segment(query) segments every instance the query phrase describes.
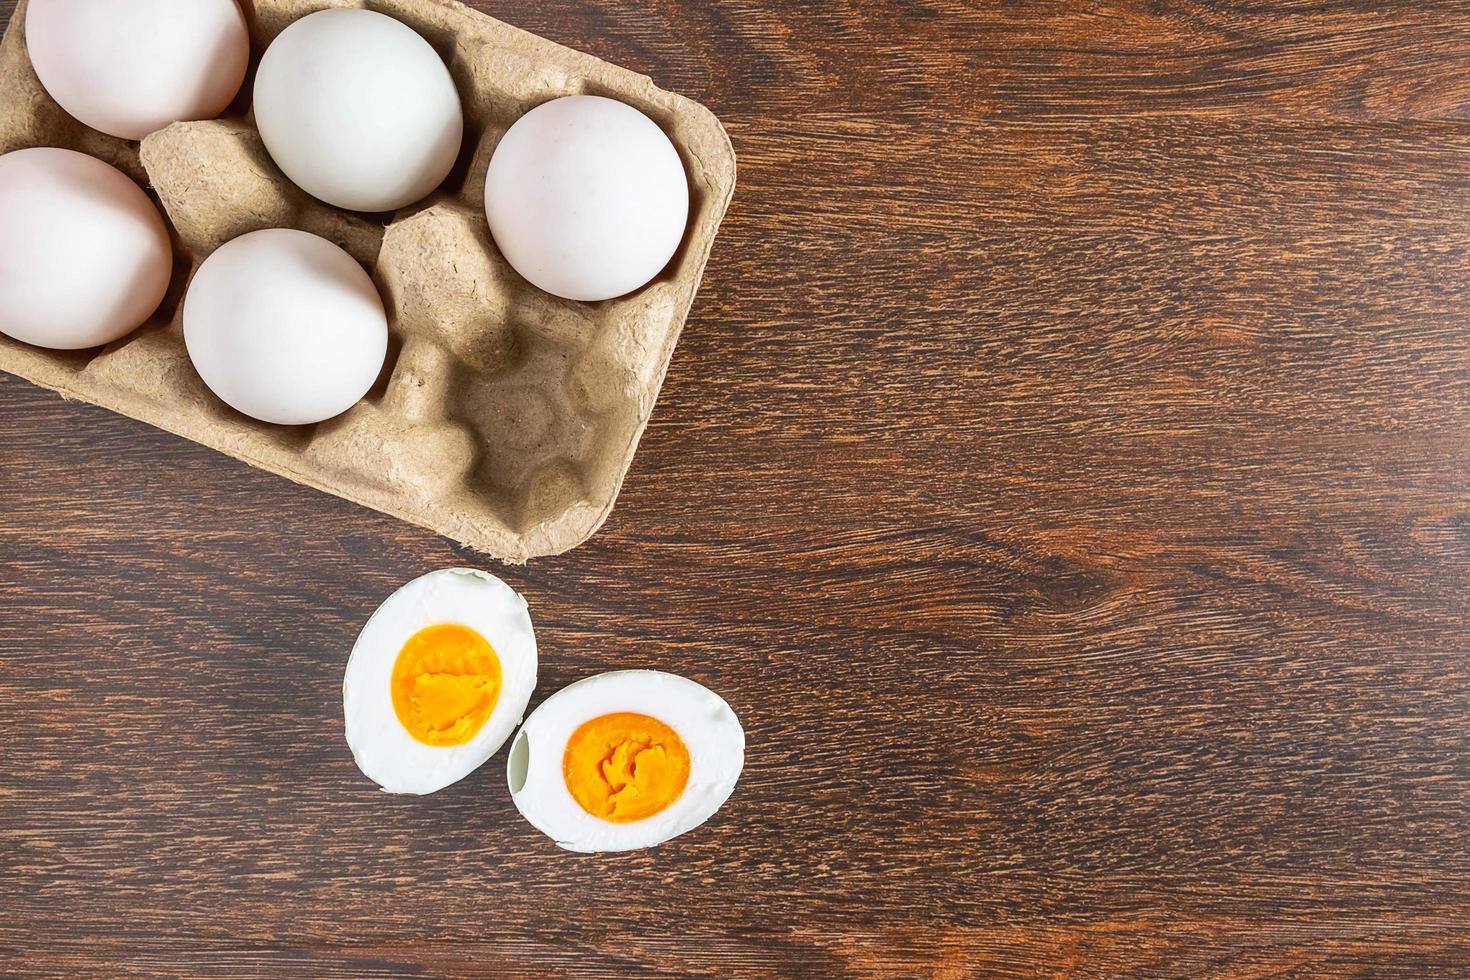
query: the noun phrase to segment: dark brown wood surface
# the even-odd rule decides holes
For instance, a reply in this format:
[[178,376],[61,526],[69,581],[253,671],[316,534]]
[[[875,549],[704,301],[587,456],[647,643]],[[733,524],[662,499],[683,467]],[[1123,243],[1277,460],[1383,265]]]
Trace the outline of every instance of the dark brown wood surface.
[[648,666],[689,674],[727,696],[748,728],[748,766],[732,802],[705,828],[657,851],[595,858],[563,854],[518,817],[504,788],[503,758],[429,799],[389,798],[359,775],[342,739],[340,676],[356,631],[383,596],[421,572],[477,560],[436,536],[270,476],[139,424],[0,378],[0,973],[362,975],[1464,976],[1470,956],[1470,4],[1408,1],[977,3],[960,0],[509,0],[480,6],[515,24],[644,72],[720,113],[742,158],[741,188],[648,434],[609,526],[576,553],[500,572],[531,600],[544,655],[538,697],[600,669]]

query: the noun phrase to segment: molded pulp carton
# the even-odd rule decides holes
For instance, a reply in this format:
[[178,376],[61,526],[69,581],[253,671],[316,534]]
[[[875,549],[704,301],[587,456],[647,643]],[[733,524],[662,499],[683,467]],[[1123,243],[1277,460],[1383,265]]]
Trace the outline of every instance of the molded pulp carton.
[[[423,526],[512,563],[571,549],[591,536],[609,515],[650,415],[735,185],[735,158],[717,118],[700,105],[655,87],[650,79],[511,27],[450,0],[244,0],[255,62],[273,38],[302,15],[330,7],[367,7],[401,19],[427,38],[449,65],[464,103],[467,133],[460,162],[446,184],[430,199],[391,215],[363,215],[330,208],[291,185],[267,155],[248,113],[249,78],[233,114],[216,121],[175,124],[137,144],[105,136],[72,119],[46,95],[29,64],[24,41],[25,2],[16,10],[0,49],[0,153],[35,145],[85,151],[127,172],[155,194],[173,231],[177,266],[168,298],[150,323],[116,344],[90,352],[43,351],[0,336],[0,370],[187,437],[253,465]],[[483,211],[483,179],[496,143],[515,119],[547,100],[573,94],[601,94],[632,104],[657,121],[678,147],[691,183],[691,222],[679,253],[657,281],[626,298],[591,305],[558,299],[529,285],[512,270],[494,247]],[[366,400],[335,420],[295,429],[256,422],[230,409],[208,391],[187,360],[180,318],[185,287],[194,270],[216,247],[247,232],[270,227],[300,228],[335,241],[369,268],[383,296],[393,330],[388,365]]]

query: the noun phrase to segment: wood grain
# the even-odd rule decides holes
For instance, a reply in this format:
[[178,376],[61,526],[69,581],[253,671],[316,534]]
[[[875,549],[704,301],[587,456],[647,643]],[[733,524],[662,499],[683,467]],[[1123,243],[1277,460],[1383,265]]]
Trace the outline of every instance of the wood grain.
[[653,852],[593,859],[562,854],[515,815],[500,761],[429,799],[390,799],[359,776],[342,740],[339,681],[347,650],[369,611],[407,578],[475,558],[424,532],[271,477],[140,425],[0,377],[0,965],[15,975],[590,976],[1451,976],[1470,965],[1470,195],[1470,5],[1395,2],[1006,4],[929,0],[827,3],[511,0],[483,7],[518,25],[639,69],[719,111],[742,157],[742,185],[652,424],[612,522],[584,549],[502,574],[530,597],[544,656],[539,697],[597,670],[646,665],[686,673],[726,695],[748,728],[749,764],[736,796],[705,829]]

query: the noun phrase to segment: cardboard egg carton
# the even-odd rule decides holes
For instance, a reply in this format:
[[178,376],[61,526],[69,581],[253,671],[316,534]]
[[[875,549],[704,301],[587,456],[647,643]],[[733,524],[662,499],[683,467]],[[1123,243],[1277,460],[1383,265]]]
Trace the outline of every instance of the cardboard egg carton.
[[[0,46],[0,153],[35,145],[83,150],[120,168],[155,193],[175,234],[176,270],[168,298],[150,324],[101,351],[66,353],[41,350],[0,336],[0,370],[168,430],[259,467],[403,519],[510,562],[563,552],[587,540],[607,519],[650,415],[736,181],[733,149],[717,118],[697,103],[656,88],[650,79],[511,27],[450,0],[242,0],[252,31],[253,64],[283,28],[308,13],[332,7],[369,7],[409,23],[441,53],[457,82],[466,115],[465,147],[454,173],[434,197],[391,215],[362,215],[330,208],[295,188],[271,162],[248,114],[248,79],[235,113],[217,121],[176,124],[136,144],[105,136],[72,119],[44,93],[25,53],[23,0]],[[558,299],[529,285],[506,263],[493,244],[483,209],[483,178],[498,140],[519,116],[553,97],[600,94],[630,103],[658,122],[678,148],[691,183],[691,221],[680,251],[658,280],[627,298],[591,304]],[[230,409],[209,392],[188,361],[181,326],[182,297],[193,270],[218,246],[247,232],[274,227],[299,228],[336,242],[369,268],[384,298],[393,337],[384,374],[364,401],[336,419],[313,426],[283,427],[256,422]]]

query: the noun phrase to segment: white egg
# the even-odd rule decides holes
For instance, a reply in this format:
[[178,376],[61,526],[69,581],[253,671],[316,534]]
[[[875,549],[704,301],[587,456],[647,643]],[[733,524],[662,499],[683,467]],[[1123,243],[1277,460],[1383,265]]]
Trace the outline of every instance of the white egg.
[[254,116],[259,132],[273,159],[292,181],[318,199],[345,209],[369,212],[391,211],[423,199],[445,180],[456,160],[464,137],[461,102],[449,71],[435,50],[411,28],[384,14],[358,9],[338,9],[315,12],[292,24],[267,48],[254,84]]
[[381,298],[366,271],[342,249],[320,237],[290,229],[268,229],[241,236],[218,249],[202,263],[189,287],[184,304],[184,335],[190,359],[210,390],[236,410],[265,422],[292,425],[317,423],[341,414],[366,395],[383,369],[388,343],[388,325]]
[[688,182],[680,157],[667,136],[649,117],[624,103],[594,95],[559,98],[533,109],[514,124],[497,145],[486,179],[486,212],[495,241],[508,262],[529,282],[554,295],[578,301],[599,301],[619,297],[645,286],[665,268],[679,247],[688,223],[690,203]]
[[155,205],[131,179],[111,166],[81,153],[56,148],[31,148],[0,155],[0,332],[23,342],[52,349],[77,350],[108,344],[138,327],[157,309],[167,290],[173,268],[169,233]]
[[344,675],[343,694],[347,741],[360,770],[389,793],[429,794],[459,781],[483,764],[503,745],[520,722],[537,680],[536,640],[525,600],[499,579],[482,571],[461,568],[434,572],[408,583],[385,601],[368,621],[356,642]]
[[94,129],[123,139],[138,140],[176,121],[216,118],[238,93],[245,77],[249,55],[249,40],[245,21],[236,0],[30,0],[25,21],[28,54],[46,92],[72,116]]
[[529,822],[564,848],[579,852],[624,851],[656,845],[698,827],[712,816],[732,793],[743,767],[745,739],[739,720],[725,701],[695,681],[657,671],[623,671],[599,675],[577,682],[552,695],[532,713],[516,738],[509,757],[508,782],[516,807]]

